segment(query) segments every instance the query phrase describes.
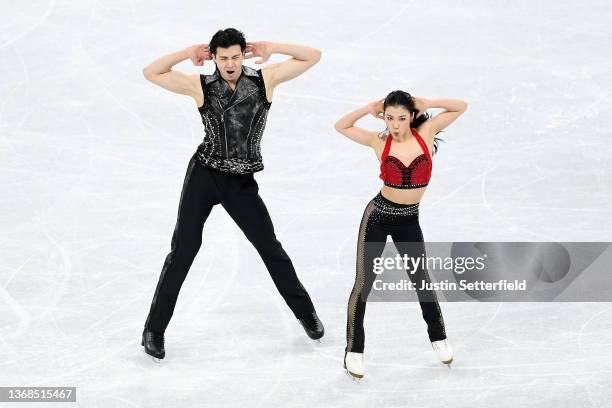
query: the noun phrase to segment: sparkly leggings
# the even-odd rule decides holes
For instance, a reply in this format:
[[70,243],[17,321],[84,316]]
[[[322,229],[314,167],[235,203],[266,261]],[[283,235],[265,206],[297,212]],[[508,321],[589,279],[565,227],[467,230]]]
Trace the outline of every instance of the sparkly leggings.
[[[391,235],[400,255],[418,256],[415,252],[415,247],[419,247],[418,254],[425,253],[425,245],[402,245],[402,242],[423,243],[423,237],[418,218],[418,203],[405,205],[395,203],[385,198],[380,193],[369,202],[364,212],[359,231],[356,268],[356,279],[348,302],[347,325],[347,345],[345,351],[363,353],[365,337],[363,324],[366,306],[366,299],[372,287],[375,275],[372,267],[374,258],[380,256],[384,249],[387,235]],[[423,318],[427,324],[427,329],[430,341],[444,340],[446,336],[441,310],[434,291],[428,290],[416,290]],[[430,282],[428,273],[426,269],[420,268],[412,274],[408,273],[409,278],[414,284],[416,288],[420,288],[423,280]],[[368,246],[366,251],[366,242]]]

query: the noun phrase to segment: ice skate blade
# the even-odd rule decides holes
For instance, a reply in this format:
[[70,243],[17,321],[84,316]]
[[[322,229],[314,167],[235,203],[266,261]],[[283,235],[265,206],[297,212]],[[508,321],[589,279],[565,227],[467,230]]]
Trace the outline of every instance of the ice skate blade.
[[451,368],[451,364],[453,361],[452,357],[451,360],[447,361],[443,361],[442,363],[448,367],[450,370]]
[[345,363],[343,366],[345,370],[345,372],[353,381],[358,383],[361,382],[361,381],[364,376],[365,375],[359,374],[357,374],[350,372],[347,368]]
[[363,375],[354,374],[347,370],[345,370],[346,373],[349,378],[354,382],[359,383],[362,381],[363,377]]
[[148,357],[154,362],[158,364],[162,363],[161,362],[161,359],[153,356],[147,353],[145,349],[143,348],[142,350],[144,354]]
[[149,354],[143,349],[143,351],[153,362],[157,364],[161,364],[162,359],[157,357],[155,357]]

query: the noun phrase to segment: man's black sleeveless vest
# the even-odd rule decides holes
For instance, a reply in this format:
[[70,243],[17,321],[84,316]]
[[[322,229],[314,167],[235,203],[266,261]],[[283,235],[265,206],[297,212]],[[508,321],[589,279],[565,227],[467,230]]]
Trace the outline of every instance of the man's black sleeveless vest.
[[213,75],[199,75],[204,95],[204,105],[198,108],[201,115],[205,133],[203,141],[198,147],[196,154],[198,160],[202,165],[226,172],[241,174],[246,174],[260,171],[264,168],[261,153],[260,144],[268,113],[271,103],[267,101],[266,92],[261,70],[256,70],[243,65],[241,74],[233,91],[217,69]]

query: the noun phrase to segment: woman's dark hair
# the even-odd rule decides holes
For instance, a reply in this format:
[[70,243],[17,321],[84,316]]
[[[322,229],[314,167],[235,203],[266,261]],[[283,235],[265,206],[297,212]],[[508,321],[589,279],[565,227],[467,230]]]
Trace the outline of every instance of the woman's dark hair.
[[[421,112],[416,109],[414,101],[411,95],[407,92],[399,90],[396,90],[389,93],[384,100],[384,111],[390,106],[401,106],[407,109],[411,114],[414,113],[415,117],[411,124],[411,128],[418,128],[432,116],[427,112]],[[438,142],[444,140],[440,138],[434,137],[434,155],[438,150]]]
[[218,47],[224,48],[228,48],[234,45],[240,45],[242,53],[246,48],[246,41],[243,33],[235,28],[228,28],[226,29],[217,31],[213,36],[209,44],[209,49],[212,55],[216,53]]

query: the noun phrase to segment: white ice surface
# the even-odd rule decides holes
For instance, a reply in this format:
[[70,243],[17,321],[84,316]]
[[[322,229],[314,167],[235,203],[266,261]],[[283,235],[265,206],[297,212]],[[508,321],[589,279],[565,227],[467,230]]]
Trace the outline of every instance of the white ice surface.
[[[612,240],[611,137],[612,7],[608,1],[471,1],[449,2],[385,1],[188,2],[132,1],[0,1],[0,286],[0,386],[76,386],[78,406],[89,407],[491,407],[611,407],[612,355],[612,309],[608,303],[442,303],[447,330],[457,355],[451,372],[435,361],[416,303],[371,304],[366,317],[366,380],[354,385],[342,372],[346,303],[353,282],[356,235],[363,209],[379,188],[376,156],[333,131],[333,122],[347,111],[398,88],[426,97],[462,97],[471,103],[468,112],[442,135],[446,140],[435,157],[433,178],[421,205],[421,226],[428,241],[608,241]],[[321,345],[309,341],[278,294],[257,254],[221,207],[215,208],[204,228],[204,243],[185,282],[174,317],[166,334],[167,358],[157,366],[141,350],[140,335],[174,227],[181,186],[188,161],[204,134],[194,101],[146,82],[140,70],[155,58],[196,43],[207,42],[215,30],[230,26],[241,28],[249,39],[310,44],[323,50],[322,62],[298,79],[277,89],[263,142],[265,170],[255,176],[281,239],[328,330]],[[186,61],[175,67],[186,72],[211,72]],[[362,123],[376,130],[382,125],[371,118]]]

